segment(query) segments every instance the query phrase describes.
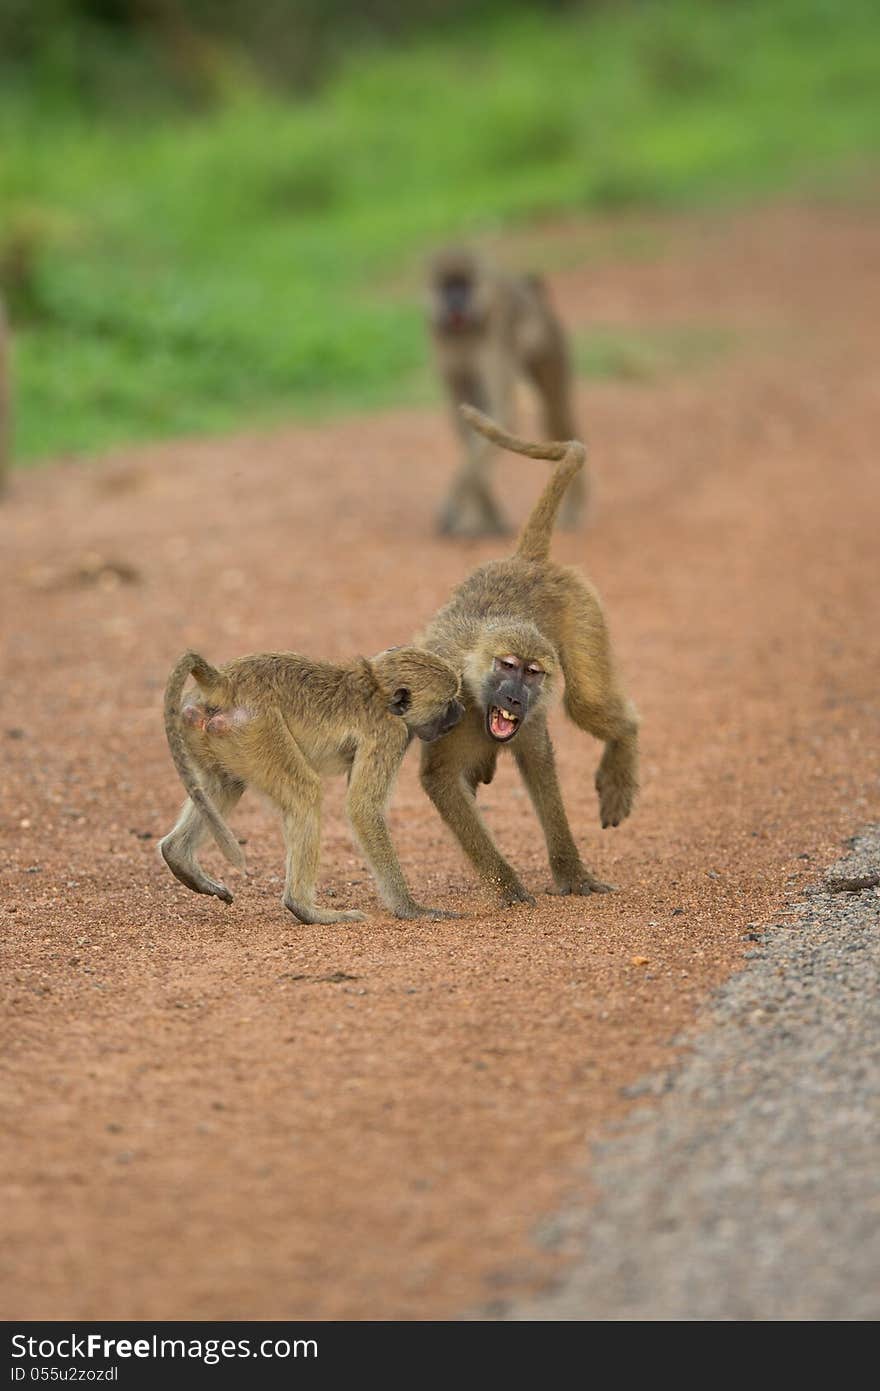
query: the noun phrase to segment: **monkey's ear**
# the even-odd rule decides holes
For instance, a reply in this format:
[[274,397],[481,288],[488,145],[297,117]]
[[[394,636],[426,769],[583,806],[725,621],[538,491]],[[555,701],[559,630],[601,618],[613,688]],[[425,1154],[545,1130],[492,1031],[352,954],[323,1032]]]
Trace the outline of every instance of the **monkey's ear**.
[[408,710],[411,704],[411,693],[406,687],[399,687],[394,693],[389,704],[390,711],[396,715],[401,716]]

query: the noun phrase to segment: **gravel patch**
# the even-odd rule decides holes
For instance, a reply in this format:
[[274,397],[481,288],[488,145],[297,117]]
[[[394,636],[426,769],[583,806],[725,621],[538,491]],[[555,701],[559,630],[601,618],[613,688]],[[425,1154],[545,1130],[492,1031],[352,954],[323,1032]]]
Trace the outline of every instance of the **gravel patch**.
[[865,1320],[880,1317],[880,845],[880,827],[873,826],[854,838],[847,853],[797,907],[795,923],[758,931],[748,967],[721,989],[681,1071],[647,1080],[631,1093],[664,1094],[650,1112],[643,1106],[619,1136],[597,1149],[594,1175],[600,1202],[586,1213],[569,1213],[562,1225],[578,1246],[578,1258],[554,1293],[504,1311],[512,1319],[731,1320]]

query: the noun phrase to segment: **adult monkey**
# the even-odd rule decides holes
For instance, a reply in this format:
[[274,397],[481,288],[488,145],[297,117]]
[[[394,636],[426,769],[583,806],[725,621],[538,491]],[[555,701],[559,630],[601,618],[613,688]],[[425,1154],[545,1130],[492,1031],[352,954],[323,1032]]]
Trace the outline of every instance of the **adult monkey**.
[[[440,513],[438,528],[442,533],[459,535],[502,534],[508,529],[490,486],[491,449],[489,443],[464,426],[457,407],[465,402],[510,426],[517,378],[528,379],[540,395],[546,439],[568,440],[577,434],[572,407],[571,371],[565,333],[539,276],[508,276],[470,248],[450,248],[434,256],[429,271],[429,322],[437,366],[452,406],[463,449],[462,461]],[[562,505],[560,522],[569,528],[578,524],[586,501],[583,469],[571,479]]]
[[561,676],[564,683],[563,706],[574,723],[606,744],[596,776],[601,826],[616,826],[630,813],[638,788],[638,716],[622,690],[615,668],[603,612],[597,594],[578,572],[548,559],[552,528],[563,494],[584,465],[585,449],[579,442],[531,444],[505,432],[475,409],[462,406],[464,420],[495,443],[530,457],[558,460],[556,469],[524,528],[513,556],[481,566],[460,586],[417,641],[461,672],[465,716],[454,730],[422,753],[421,783],[487,885],[496,890],[503,903],[535,902],[493,843],[476,806],[476,785],[493,780],[499,748],[510,745],[545,834],[556,892],[581,894],[609,891],[581,862],[563,807],[546,720],[547,704]]

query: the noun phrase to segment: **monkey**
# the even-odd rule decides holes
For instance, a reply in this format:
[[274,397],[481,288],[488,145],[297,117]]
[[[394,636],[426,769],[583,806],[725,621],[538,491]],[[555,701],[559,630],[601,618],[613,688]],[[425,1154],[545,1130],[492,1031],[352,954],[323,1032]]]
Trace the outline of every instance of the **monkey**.
[[8,337],[8,325],[2,300],[0,300],[0,495],[5,491],[10,463],[11,439],[11,424],[10,417],[11,395]]
[[577,570],[554,563],[549,557],[552,530],[560,502],[586,460],[581,442],[531,444],[510,434],[476,410],[464,404],[462,418],[496,444],[529,457],[556,461],[556,467],[524,527],[513,555],[480,566],[456,590],[416,641],[451,664],[461,676],[465,717],[445,739],[422,750],[421,784],[487,885],[505,905],[535,901],[494,844],[477,808],[476,789],[493,780],[499,751],[510,748],[544,831],[555,892],[562,894],[602,893],[612,889],[584,866],[569,827],[556,774],[554,754],[547,727],[547,707],[561,683],[565,713],[577,726],[605,743],[595,779],[602,828],[617,826],[631,812],[638,789],[638,714],[620,686],[599,595]]
[[[165,692],[164,721],[170,752],[188,796],[176,825],[159,843],[159,853],[175,877],[192,891],[233,902],[227,885],[208,876],[197,861],[197,850],[210,833],[230,863],[244,870],[243,851],[224,819],[249,786],[269,797],[281,811],[286,847],[286,875],[282,904],[303,924],[326,924],[361,921],[365,915],[355,910],[335,911],[316,906],[315,895],[319,850],[322,776],[345,771],[348,775],[347,816],[389,910],[399,918],[459,916],[417,904],[408,890],[383,814],[399,766],[412,736],[428,742],[445,736],[463,715],[458,674],[441,658],[424,650],[400,646],[338,667],[290,652],[260,653],[235,660],[217,669],[192,650],[183,654],[170,672]],[[183,699],[184,686],[191,674],[199,691]]]
[[[429,325],[436,364],[446,390],[463,449],[462,462],[438,516],[439,533],[466,536],[507,533],[508,527],[490,488],[491,449],[488,441],[466,427],[458,412],[459,404],[468,403],[509,426],[511,422],[514,388],[518,377],[527,378],[539,392],[547,438],[564,441],[577,436],[572,404],[572,374],[565,334],[540,276],[507,276],[471,249],[451,248],[436,255],[429,269]],[[562,504],[561,524],[571,528],[578,524],[585,508],[586,488],[583,468],[573,476]]]

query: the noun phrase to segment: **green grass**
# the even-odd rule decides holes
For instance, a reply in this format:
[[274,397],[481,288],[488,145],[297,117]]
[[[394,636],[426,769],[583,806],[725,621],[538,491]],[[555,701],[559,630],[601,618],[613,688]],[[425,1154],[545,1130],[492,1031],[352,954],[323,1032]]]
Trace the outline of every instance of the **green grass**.
[[201,116],[92,121],[56,103],[0,95],[0,273],[16,318],[17,454],[23,460],[186,432],[223,430],[278,418],[419,398],[427,391],[420,305],[399,287],[415,285],[422,252],[439,240],[523,228],[563,211],[732,203],[778,191],[837,187],[843,173],[864,169],[880,145],[880,16],[875,0],[665,0],[551,17],[512,10],[507,20],[390,52],[360,53],[310,102],[294,104],[245,86],[223,108]]
[[613,379],[637,383],[652,381],[667,374],[694,369],[714,361],[736,347],[736,334],[722,327],[698,323],[659,327],[654,325],[636,330],[603,327],[574,335],[574,363],[579,374],[596,379]]

